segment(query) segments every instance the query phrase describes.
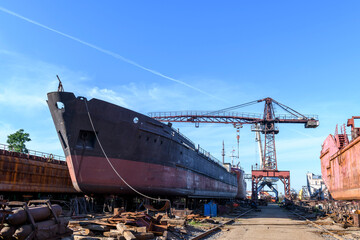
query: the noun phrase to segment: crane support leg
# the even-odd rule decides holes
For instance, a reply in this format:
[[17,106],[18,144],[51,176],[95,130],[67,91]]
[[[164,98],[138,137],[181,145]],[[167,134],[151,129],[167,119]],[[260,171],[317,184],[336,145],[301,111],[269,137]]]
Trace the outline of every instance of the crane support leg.
[[283,182],[284,186],[284,190],[285,196],[286,198],[290,198],[290,171],[286,171],[266,170],[252,170],[252,200],[257,200],[258,192],[258,184],[262,179],[267,177],[276,178],[280,179]]
[[284,189],[285,197],[289,199],[290,199],[291,196],[290,191],[290,174],[287,176],[283,176],[279,178],[283,183],[284,185]]
[[262,179],[264,177],[258,176],[256,176],[252,175],[252,200],[256,200],[258,197],[258,184]]

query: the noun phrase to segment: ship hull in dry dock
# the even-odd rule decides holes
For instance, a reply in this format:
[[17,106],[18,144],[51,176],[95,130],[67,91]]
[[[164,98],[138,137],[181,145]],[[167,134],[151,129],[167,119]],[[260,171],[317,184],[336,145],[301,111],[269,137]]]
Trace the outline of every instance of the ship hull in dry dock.
[[351,142],[348,142],[346,134],[341,134],[329,135],[326,139],[323,144],[320,158],[321,160],[321,165],[322,177],[332,197],[336,200],[360,200],[360,137],[358,136],[354,138]]
[[[73,93],[63,92],[53,92],[48,94],[48,104],[66,156],[70,174],[73,184],[78,191],[89,193],[135,194],[120,178],[117,173],[138,191],[155,196],[171,195],[175,196],[232,198],[237,195],[238,189],[237,179],[235,174],[227,171],[223,166],[213,160],[209,155],[171,127],[141,114],[119,106],[96,99],[87,100],[80,97],[76,98]],[[94,127],[99,139],[97,139],[89,119],[93,121]],[[99,141],[103,147],[104,153],[100,147]]]
[[[235,192],[233,187],[204,175],[190,171],[185,168],[177,167],[176,168],[167,166],[149,163],[143,163],[129,160],[119,159],[109,159],[120,175],[133,187],[137,190],[145,194],[174,195],[205,197],[213,194],[216,189],[218,197],[229,197],[229,193]],[[71,156],[69,160],[75,165],[79,165],[73,168],[78,170],[80,165],[82,170],[77,173],[75,169],[71,174],[76,174],[72,177],[76,182],[80,191],[89,192],[123,194],[135,194],[116,174],[107,163],[107,159],[100,157],[86,157],[81,159],[81,156]],[[99,162],[107,164],[99,166]],[[79,177],[82,181],[76,181]]]

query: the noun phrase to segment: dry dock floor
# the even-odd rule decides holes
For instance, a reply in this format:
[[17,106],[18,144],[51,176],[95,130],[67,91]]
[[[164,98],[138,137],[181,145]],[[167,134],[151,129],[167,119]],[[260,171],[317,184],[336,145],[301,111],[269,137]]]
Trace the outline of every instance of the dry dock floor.
[[226,227],[229,231],[223,231],[221,235],[215,239],[240,240],[238,239],[265,240],[287,240],[291,239],[306,240],[325,240],[320,234],[320,230],[307,225],[306,221],[300,220],[290,212],[281,208],[275,204],[270,204],[267,206],[259,206],[260,212],[253,211],[237,220],[234,224]]

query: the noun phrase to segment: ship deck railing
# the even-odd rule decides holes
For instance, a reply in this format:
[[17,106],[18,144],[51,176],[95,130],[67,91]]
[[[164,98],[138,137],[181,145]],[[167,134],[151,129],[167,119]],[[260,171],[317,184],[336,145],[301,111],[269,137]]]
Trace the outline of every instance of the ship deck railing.
[[222,167],[222,162],[215,157],[210,154],[210,152],[208,152],[204,149],[198,145],[197,149],[195,143],[188,138],[179,131],[179,129],[176,130],[176,131],[179,135],[179,136],[187,141],[191,144],[192,144],[192,148],[194,148],[193,150],[197,151],[200,154],[204,156],[212,161],[213,161],[221,165]]
[[216,163],[225,168],[222,164],[222,162],[218,159],[210,154],[210,152],[208,152],[202,148],[198,145],[197,152],[201,155],[202,155],[208,159]]
[[[176,131],[173,127],[173,130],[177,132],[179,134],[180,138],[184,139],[193,146],[189,146],[186,142],[186,146],[191,148],[191,149],[195,151],[199,154],[216,163],[223,167],[222,162],[218,159],[210,154],[210,152],[208,152],[204,149],[200,147],[200,145],[197,146],[197,148],[196,148],[196,144],[180,132],[178,128]],[[181,143],[184,144],[184,142]]]
[[28,149],[26,153],[25,152],[21,152],[15,151],[12,147],[8,146],[10,145],[0,144],[0,150],[3,150],[14,153],[18,153],[19,155],[23,155],[23,157],[28,157],[33,156],[45,159],[49,161],[56,161],[65,162],[66,164],[66,160],[64,156],[56,155],[50,153],[40,152],[42,151],[30,150]]
[[191,144],[194,149],[195,147],[195,143],[192,141],[187,137],[180,132],[178,128],[176,131],[173,127],[173,130],[177,132],[181,138],[185,139],[189,143]]
[[222,166],[223,166],[221,161],[215,157],[210,154],[210,152],[207,152],[205,149],[201,148],[198,144],[197,149],[195,143],[193,142],[188,138],[184,135],[177,131],[177,132],[181,137],[185,139],[190,143],[192,144],[192,146],[188,146],[186,143],[187,147],[189,147],[193,150],[197,152],[201,155],[214,162]]

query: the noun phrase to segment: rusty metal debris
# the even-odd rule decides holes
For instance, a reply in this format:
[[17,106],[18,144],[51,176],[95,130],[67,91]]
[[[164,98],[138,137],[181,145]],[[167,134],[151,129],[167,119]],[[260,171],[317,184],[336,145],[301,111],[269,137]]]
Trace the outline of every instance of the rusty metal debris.
[[360,212],[358,209],[360,209],[360,204],[356,201],[323,200],[319,201],[311,200],[307,201],[303,200],[301,201],[295,201],[286,207],[291,210],[298,210],[306,214],[307,214],[307,218],[315,219],[317,218],[330,217],[335,221],[333,222],[339,223],[350,226],[359,226],[359,217],[358,215]]
[[348,237],[352,239],[352,237],[358,238],[358,234],[354,233],[358,231],[360,214],[359,207],[359,203],[356,201],[337,201],[323,200],[319,201],[311,200],[304,201],[297,201],[289,202],[283,206],[294,214],[299,217],[307,221],[307,223],[321,230],[322,234],[329,235],[337,239],[348,239]]
[[108,239],[158,239],[191,239],[198,236],[202,233],[212,229],[229,223],[236,218],[248,213],[249,208],[238,206],[234,211],[230,212],[230,205],[228,205],[229,211],[224,217],[212,218],[208,216],[204,216],[198,213],[202,209],[196,209],[194,214],[192,210],[185,209],[181,210],[172,209],[172,215],[171,216],[163,212],[154,214],[154,212],[148,214],[146,211],[138,212],[119,212],[113,216],[107,215],[84,215],[82,220],[74,216],[72,221],[69,222],[69,226],[74,232],[73,239]]
[[[36,239],[39,240],[54,239],[71,234],[71,230],[66,227],[68,222],[65,218],[59,217],[62,212],[62,208],[58,205],[53,205],[47,200],[39,200],[26,203],[22,203],[22,206],[16,209],[10,209],[8,203],[2,205],[8,208],[2,207],[3,223],[0,232],[0,238],[5,240],[9,239],[28,240]],[[39,206],[34,206],[34,204],[43,204]]]
[[69,226],[74,229],[75,233],[74,235],[74,239],[83,239],[82,236],[86,236],[103,237],[114,237],[117,239],[123,238],[126,239],[152,239],[156,236],[163,236],[169,227],[168,223],[165,221],[160,221],[164,215],[158,214],[154,217],[149,215],[144,212],[123,212],[114,216],[105,218],[79,221],[70,221]]

